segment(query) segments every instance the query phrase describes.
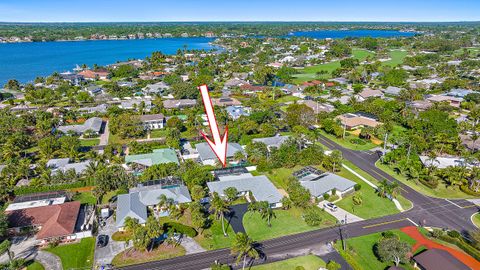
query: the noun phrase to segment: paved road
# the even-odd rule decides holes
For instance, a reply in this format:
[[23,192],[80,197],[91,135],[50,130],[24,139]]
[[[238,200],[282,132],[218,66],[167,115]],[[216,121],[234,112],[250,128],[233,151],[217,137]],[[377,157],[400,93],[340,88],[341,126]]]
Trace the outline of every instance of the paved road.
[[[359,236],[381,231],[395,229],[420,223],[426,226],[446,227],[458,230],[465,233],[476,228],[470,221],[470,216],[479,210],[478,206],[466,200],[447,200],[428,197],[421,194],[403,184],[399,183],[402,188],[402,195],[414,203],[414,207],[408,211],[397,214],[369,220],[360,221],[342,226],[346,238]],[[286,254],[310,247],[317,247],[328,242],[340,239],[340,231],[338,227],[334,227],[281,237],[265,241],[259,244],[266,257],[265,263],[278,260],[276,254]],[[207,268],[216,260],[222,263],[234,263],[234,258],[227,249],[220,249],[159,261],[129,266],[121,269],[136,270],[147,269],[178,270],[202,269]],[[349,150],[322,136],[319,141],[329,148],[339,150],[343,153],[343,157],[347,159],[361,169],[378,179],[387,179],[387,181],[398,181],[374,166],[379,157],[379,154]]]

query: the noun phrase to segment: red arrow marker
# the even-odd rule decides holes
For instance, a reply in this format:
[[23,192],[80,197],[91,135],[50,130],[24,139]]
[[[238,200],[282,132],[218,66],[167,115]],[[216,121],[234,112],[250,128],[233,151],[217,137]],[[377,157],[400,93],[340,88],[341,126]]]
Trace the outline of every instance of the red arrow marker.
[[199,89],[201,93],[208,121],[213,138],[213,143],[202,131],[201,133],[213,151],[224,167],[226,166],[227,143],[228,139],[228,127],[225,127],[225,133],[222,140],[219,131],[218,125],[216,120],[212,103],[208,90],[207,85],[200,85]]

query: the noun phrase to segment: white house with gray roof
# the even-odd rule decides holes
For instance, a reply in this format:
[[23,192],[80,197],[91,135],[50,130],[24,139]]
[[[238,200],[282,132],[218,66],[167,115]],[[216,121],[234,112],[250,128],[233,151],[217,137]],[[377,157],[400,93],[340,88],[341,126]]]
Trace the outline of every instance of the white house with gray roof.
[[152,185],[150,186],[141,186],[130,189],[128,194],[119,195],[117,201],[117,205],[116,224],[118,228],[122,228],[126,217],[138,218],[140,224],[145,223],[147,218],[147,208],[151,208],[157,216],[164,216],[168,215],[168,212],[159,210],[157,206],[162,195],[164,195],[168,198],[173,200],[175,204],[188,203],[192,201],[187,187],[182,185],[178,185],[171,187],[165,187],[161,185]]
[[258,138],[252,139],[253,142],[257,142],[264,143],[267,147],[270,152],[272,148],[278,148],[289,139],[289,136],[282,136],[278,134],[277,135],[272,137]]
[[102,118],[96,117],[92,117],[85,121],[83,124],[79,125],[70,125],[60,126],[56,129],[64,133],[72,133],[80,135],[87,131],[88,130],[98,135],[100,132],[102,128],[103,122]]
[[[215,165],[218,159],[217,157],[211,148],[208,144],[209,143],[199,143],[197,144],[196,145],[196,150],[198,151],[199,157],[201,161],[204,165]],[[237,152],[243,152],[243,148],[237,143],[227,143],[227,150],[226,157],[231,160]]]
[[[220,181],[208,182],[207,185],[211,193],[217,192],[221,196],[225,196],[224,192],[227,188],[232,187],[236,188],[239,193],[245,196],[247,200],[252,201],[252,200],[259,201],[268,201],[271,207],[277,208],[282,206],[281,201],[283,196],[265,175],[255,176],[249,173],[243,173],[241,174],[235,174],[217,177]],[[248,198],[250,191],[254,198]]]
[[350,192],[354,192],[354,187],[356,183],[352,181],[340,176],[333,173],[327,172],[323,172],[314,168],[309,166],[304,168],[301,170],[294,173],[294,175],[299,181],[301,185],[305,188],[309,190],[312,196],[318,198],[323,197],[324,194],[332,194],[332,190],[336,189],[336,194],[342,196]]
[[82,174],[86,170],[88,166],[91,161],[89,160],[84,161],[75,163],[70,163],[70,159],[68,158],[60,158],[58,159],[51,159],[47,162],[46,167],[51,169],[51,174],[53,175],[61,171],[62,172],[64,173],[68,171],[73,169],[78,175]]

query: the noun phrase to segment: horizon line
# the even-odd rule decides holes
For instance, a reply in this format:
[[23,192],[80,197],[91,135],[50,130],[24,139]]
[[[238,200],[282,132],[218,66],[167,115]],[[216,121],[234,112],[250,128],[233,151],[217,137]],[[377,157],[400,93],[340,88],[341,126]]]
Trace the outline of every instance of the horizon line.
[[386,21],[364,20],[352,21],[348,20],[330,21],[301,20],[242,20],[234,21],[222,20],[203,20],[181,21],[183,20],[175,21],[142,21],[137,21],[0,21],[0,23],[19,24],[34,24],[53,23],[51,24],[60,23],[480,23],[480,20],[468,20],[434,21],[436,20],[428,21]]

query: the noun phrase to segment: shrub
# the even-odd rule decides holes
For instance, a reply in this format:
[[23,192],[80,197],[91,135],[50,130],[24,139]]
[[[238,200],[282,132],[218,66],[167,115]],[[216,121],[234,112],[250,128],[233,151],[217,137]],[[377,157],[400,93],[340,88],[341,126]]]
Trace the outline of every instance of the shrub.
[[460,186],[461,191],[469,195],[476,196],[480,196],[480,192],[476,192],[472,190],[466,185],[461,185],[463,186]]
[[432,178],[429,179],[431,180],[427,180],[420,178],[419,180],[422,184],[428,187],[433,189],[437,188],[438,184],[438,180],[435,180],[432,176]]
[[360,190],[362,186],[359,184],[355,184],[354,186],[354,190],[357,191],[359,191]]
[[171,228],[172,229],[177,233],[184,234],[192,238],[198,235],[197,231],[193,228],[189,226],[180,223],[174,222],[168,222],[164,224],[164,230],[167,231]]
[[69,189],[78,188],[86,186],[84,181],[78,181],[74,183],[63,184],[57,185],[48,185],[36,187],[32,186],[26,186],[16,187],[14,191],[15,196],[28,194],[41,192],[56,191]]
[[328,200],[330,197],[331,196],[327,193],[323,194],[323,196],[324,200]]
[[466,242],[461,238],[455,238],[451,237],[448,235],[441,235],[438,239],[442,240],[449,243],[453,244],[457,246],[471,256],[480,261],[480,251]]
[[360,145],[364,145],[366,144],[365,140],[358,138],[352,138],[351,140],[350,138],[350,143]]
[[322,220],[321,213],[322,210],[320,208],[316,207],[310,207],[306,209],[303,215],[303,218],[306,223],[310,226],[319,226]]
[[458,231],[452,230],[447,232],[448,236],[455,238],[459,238],[460,237],[460,233]]
[[384,231],[386,232],[382,232],[382,236],[385,238],[389,238],[398,237],[396,234],[391,231]]
[[431,231],[430,234],[431,236],[435,238],[437,238],[441,237],[444,233],[442,230],[438,229],[433,229],[432,233]]

